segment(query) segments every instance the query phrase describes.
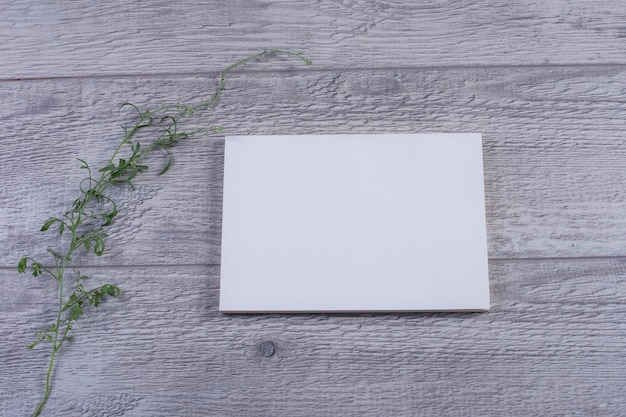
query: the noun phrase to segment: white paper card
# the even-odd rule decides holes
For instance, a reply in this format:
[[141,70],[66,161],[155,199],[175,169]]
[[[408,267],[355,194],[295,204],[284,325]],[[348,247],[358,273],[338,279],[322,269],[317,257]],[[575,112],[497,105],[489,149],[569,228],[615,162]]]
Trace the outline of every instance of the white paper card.
[[481,134],[391,134],[374,135],[239,136],[226,138],[225,149],[224,194],[220,292],[220,312],[330,312],[413,311],[482,311],[490,309]]

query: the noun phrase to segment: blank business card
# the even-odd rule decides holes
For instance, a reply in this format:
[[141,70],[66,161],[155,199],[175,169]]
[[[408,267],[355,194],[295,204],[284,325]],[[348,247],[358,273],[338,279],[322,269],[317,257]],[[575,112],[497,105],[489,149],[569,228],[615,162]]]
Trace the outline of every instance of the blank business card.
[[220,312],[391,312],[414,311],[486,311],[490,307],[481,134],[463,134],[230,136],[225,138],[225,167],[220,292]]

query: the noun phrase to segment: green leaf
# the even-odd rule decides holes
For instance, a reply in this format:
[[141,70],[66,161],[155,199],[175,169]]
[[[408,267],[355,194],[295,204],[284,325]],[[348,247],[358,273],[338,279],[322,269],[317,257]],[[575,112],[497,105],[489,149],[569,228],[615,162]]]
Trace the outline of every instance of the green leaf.
[[165,152],[167,155],[167,162],[164,168],[160,171],[158,175],[162,175],[166,173],[170,168],[172,164],[172,157],[165,147],[162,147],[162,148]]
[[120,288],[116,286],[108,284],[101,286],[101,288],[103,293],[112,297],[117,297],[120,293]]
[[90,169],[88,163],[82,159],[78,158],[76,158],[78,161],[82,162],[83,165],[80,166],[81,169],[85,169],[89,170]]
[[94,254],[98,256],[102,256],[104,252],[105,248],[105,246],[103,240],[100,238],[98,237],[95,239]]
[[79,317],[83,315],[83,310],[80,305],[80,303],[76,303],[72,308],[70,312],[69,319],[71,321],[76,321]]
[[64,222],[60,222],[59,229],[59,235],[61,236],[63,233],[65,228],[65,224]]
[[23,257],[19,262],[17,268],[17,269],[19,273],[24,273],[26,269],[27,265],[27,261],[28,259],[27,257]]
[[82,283],[79,281],[82,281],[88,279],[88,276],[84,274],[83,274],[78,270],[74,270],[75,276],[76,274],[76,279],[79,286],[80,287],[82,288]]
[[111,212],[102,214],[102,218],[106,222],[102,224],[102,227],[105,227],[111,225],[113,222],[113,220],[117,213],[115,211]]
[[108,164],[108,165],[100,169],[99,172],[105,172],[111,170],[113,170],[115,167],[115,165],[111,163]]
[[56,218],[50,218],[45,222],[40,231],[42,231],[43,232],[48,230],[52,224],[60,220]]

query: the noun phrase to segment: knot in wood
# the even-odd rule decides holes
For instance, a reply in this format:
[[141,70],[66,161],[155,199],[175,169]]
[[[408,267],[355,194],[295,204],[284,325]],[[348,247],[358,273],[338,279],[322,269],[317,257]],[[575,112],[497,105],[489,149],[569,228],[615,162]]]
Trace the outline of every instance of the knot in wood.
[[270,357],[274,355],[276,349],[274,343],[270,341],[266,341],[262,343],[261,343],[259,347],[260,354],[264,357]]

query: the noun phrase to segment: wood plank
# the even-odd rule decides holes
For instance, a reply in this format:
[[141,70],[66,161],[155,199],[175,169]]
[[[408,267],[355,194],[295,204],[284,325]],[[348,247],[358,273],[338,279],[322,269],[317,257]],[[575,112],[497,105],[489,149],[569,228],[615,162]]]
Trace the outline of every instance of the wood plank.
[[[228,134],[462,132],[483,132],[489,252],[491,258],[618,256],[626,254],[626,192],[626,153],[623,116],[626,106],[621,89],[626,83],[626,72],[620,68],[577,68],[553,69],[480,69],[422,70],[236,75],[228,81],[226,94],[219,106],[190,128],[220,122]],[[0,86],[3,153],[0,157],[0,266],[12,266],[25,254],[45,256],[45,246],[55,244],[54,233],[44,236],[38,231],[46,217],[61,214],[77,196],[77,185],[83,174],[74,158],[81,157],[96,165],[106,160],[117,142],[125,116],[118,114],[118,104],[129,99],[139,104],[192,100],[210,95],[211,77],[133,77],[118,79],[61,80],[5,83]],[[121,190],[117,196],[121,204],[119,222],[111,231],[110,252],[101,259],[87,258],[78,263],[132,265],[219,263],[223,153],[223,138],[197,138],[174,149],[175,165],[166,176],[142,179],[137,191]],[[161,167],[164,160],[154,159],[154,166]]]
[[[492,310],[485,314],[411,314],[223,315],[218,312],[218,267],[205,266],[85,269],[96,284],[112,282],[123,286],[123,297],[103,305],[77,325],[76,340],[61,356],[55,374],[55,386],[46,415],[203,416],[281,416],[478,415],[483,416],[524,415],[530,410],[537,415],[587,415],[622,416],[626,413],[626,401],[620,391],[626,382],[625,354],[626,312],[622,303],[626,292],[626,259],[602,260],[534,261],[491,261]],[[22,347],[30,342],[30,333],[53,319],[54,287],[47,281],[17,278],[13,272],[0,270],[0,310],[1,314],[0,355],[3,359],[3,372],[0,376],[0,415],[27,415],[42,389],[46,352],[39,348],[31,352]]]
[[[408,2],[327,0],[310,2],[287,0],[275,2],[204,2],[197,0],[176,3],[139,0],[130,3],[122,0],[80,3],[70,1],[42,2],[17,2],[4,0],[0,6],[3,24],[0,33],[0,73],[4,79],[91,76],[98,75],[168,73],[202,73],[224,67],[242,57],[266,48],[280,47],[303,51],[315,60],[318,68],[353,68],[514,65],[626,63],[626,50],[624,46],[626,3],[609,0],[579,1],[493,0]],[[285,68],[282,62],[273,68]]]

